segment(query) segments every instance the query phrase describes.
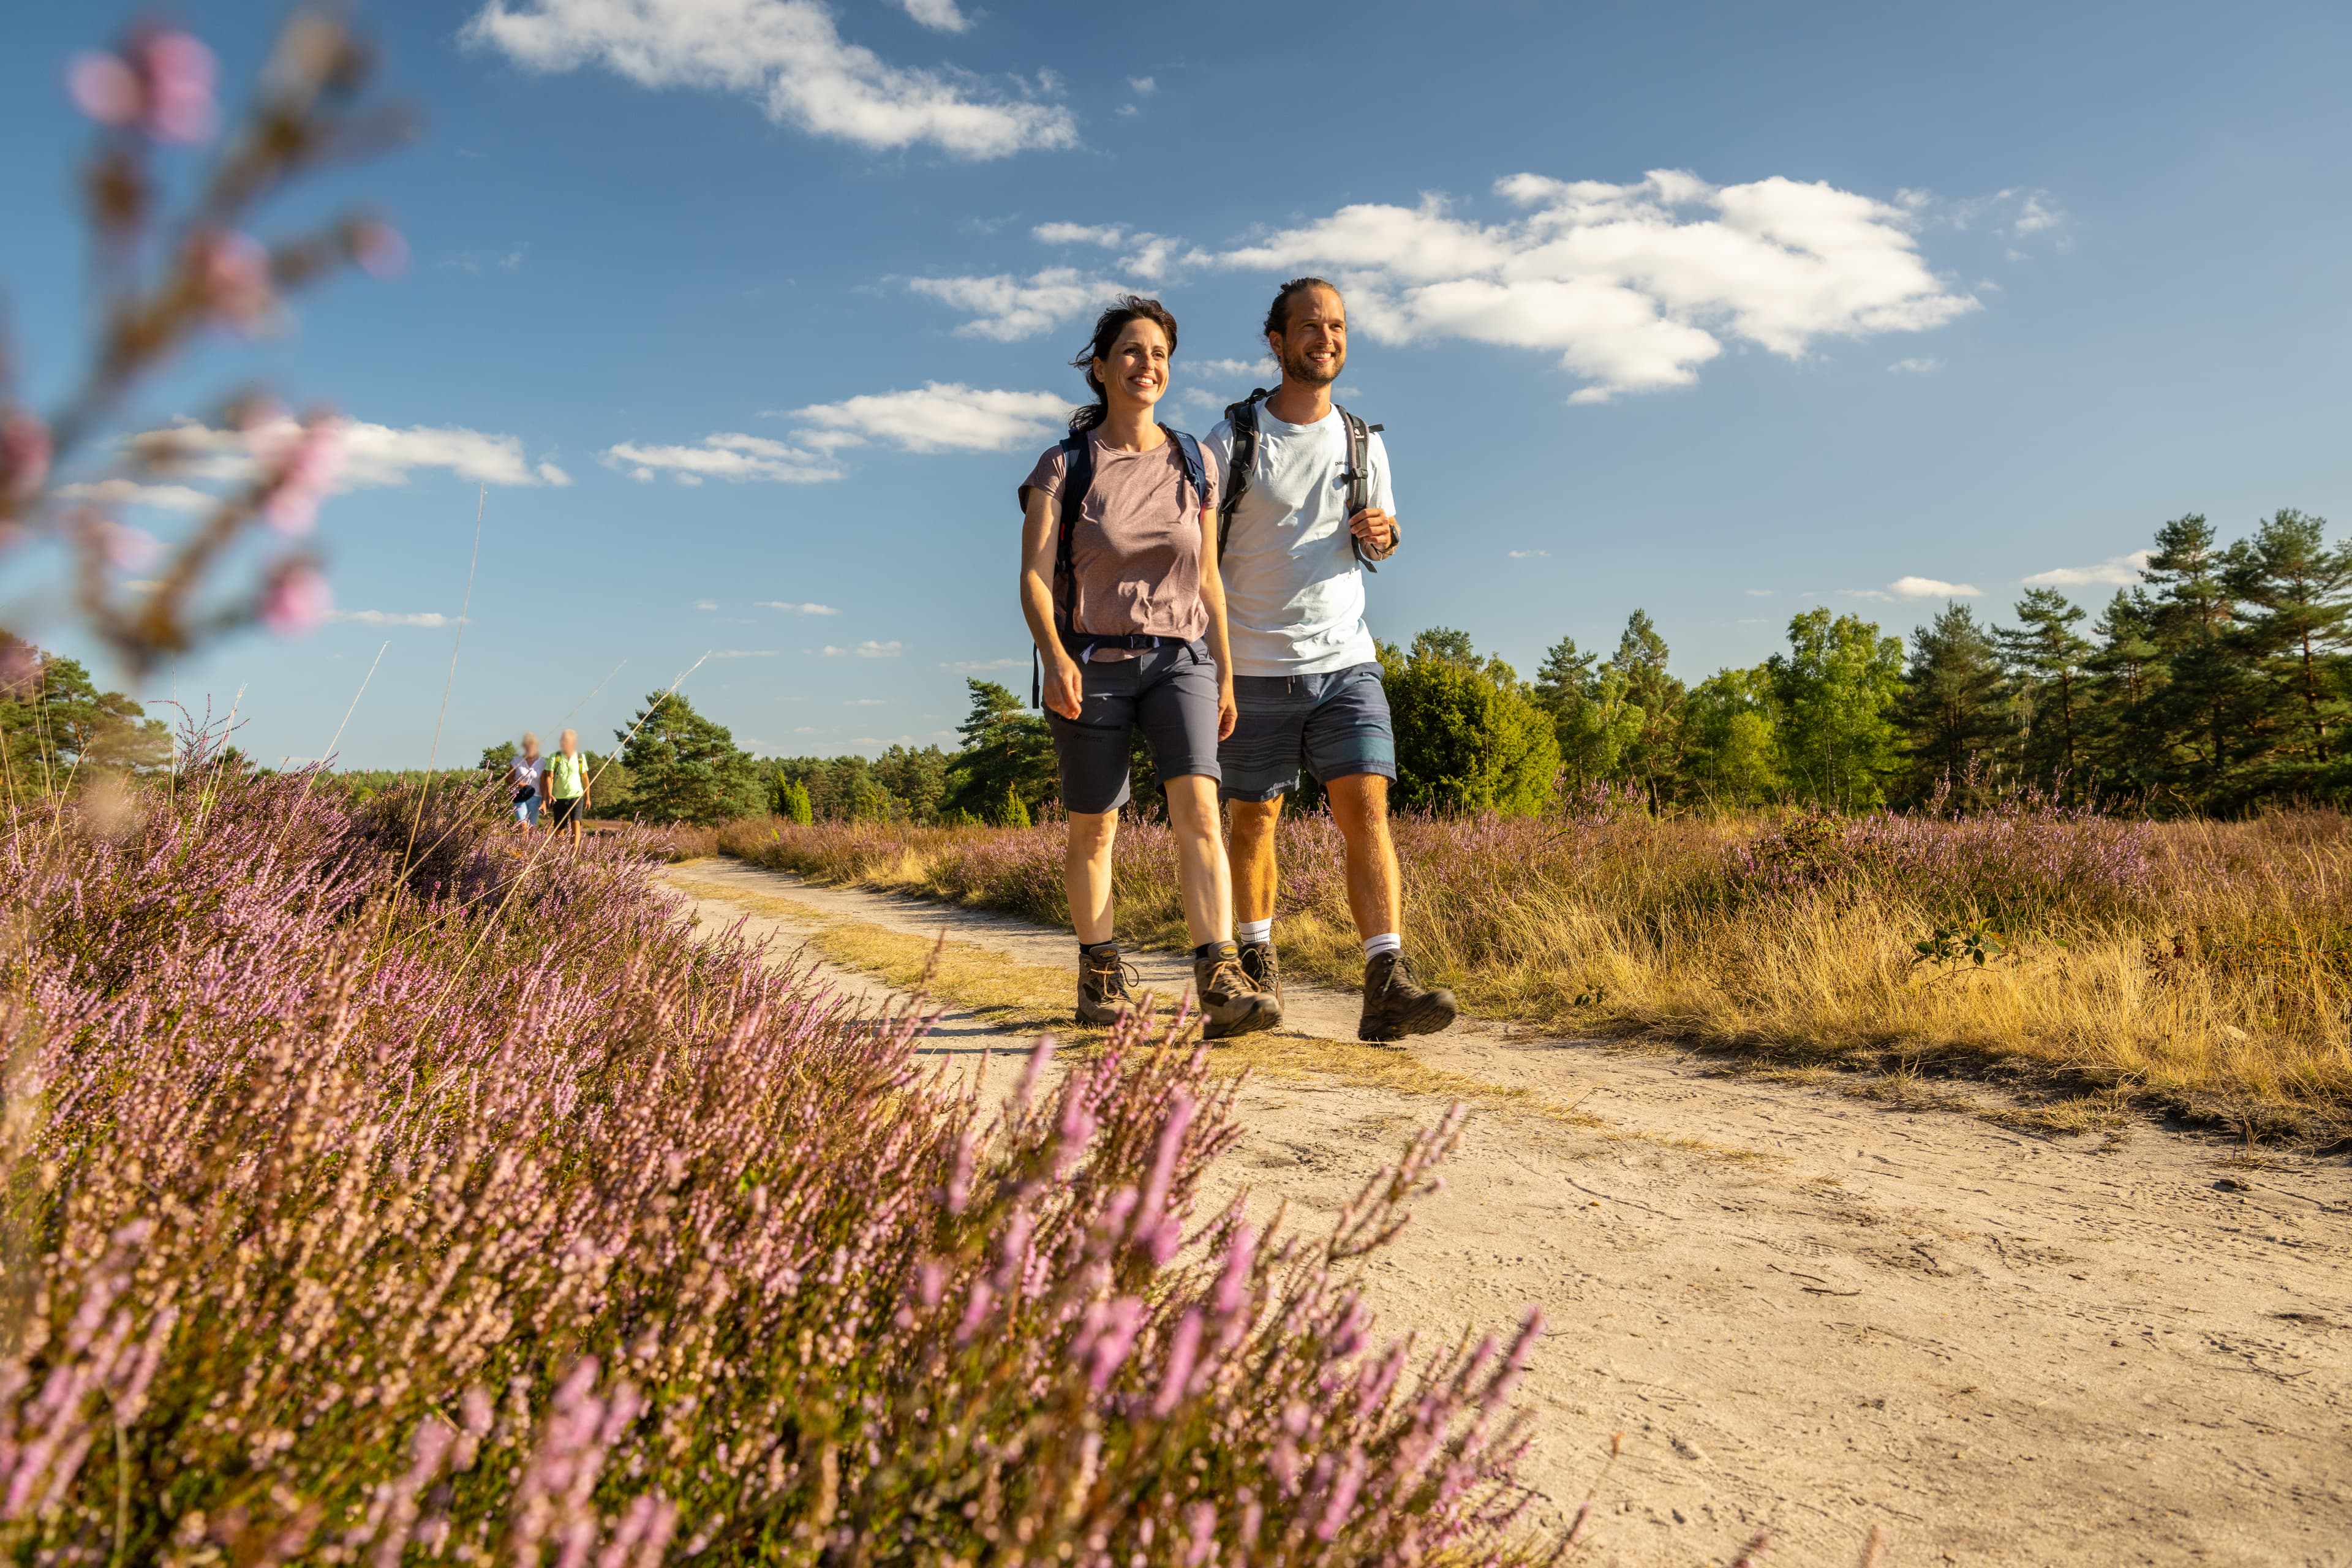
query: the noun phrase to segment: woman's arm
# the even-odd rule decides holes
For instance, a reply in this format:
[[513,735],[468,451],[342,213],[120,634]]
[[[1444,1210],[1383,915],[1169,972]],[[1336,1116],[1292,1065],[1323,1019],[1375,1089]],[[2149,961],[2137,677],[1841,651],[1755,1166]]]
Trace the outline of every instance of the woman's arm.
[[1044,667],[1043,702],[1047,709],[1075,721],[1082,712],[1083,678],[1077,665],[1064,647],[1055,629],[1052,582],[1055,563],[1060,500],[1034,486],[1029,489],[1025,500],[1022,568],[1019,584],[1022,608]]
[[1200,592],[1209,617],[1207,640],[1218,670],[1219,694],[1218,740],[1229,739],[1238,721],[1230,649],[1228,623],[1218,554],[1218,513],[1214,508],[1203,507],[1201,515],[1202,539]]

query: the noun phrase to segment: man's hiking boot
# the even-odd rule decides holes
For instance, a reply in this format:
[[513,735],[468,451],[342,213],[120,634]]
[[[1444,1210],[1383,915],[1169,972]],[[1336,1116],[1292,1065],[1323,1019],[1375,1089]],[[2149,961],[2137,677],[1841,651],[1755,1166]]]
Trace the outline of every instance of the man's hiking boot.
[[1128,987],[1134,973],[1123,963],[1120,950],[1115,942],[1106,942],[1092,950],[1082,948],[1076,1017],[1080,1024],[1105,1026],[1115,1023],[1122,1014],[1136,1008],[1139,1003]]
[[1409,963],[1401,952],[1384,952],[1366,962],[1363,1006],[1359,1031],[1360,1041],[1389,1044],[1408,1036],[1440,1032],[1454,1023],[1459,1008],[1450,990],[1423,988],[1413,978]]
[[1272,994],[1279,1004],[1282,998],[1280,967],[1274,942],[1269,939],[1262,942],[1245,941],[1238,944],[1239,963],[1244,973],[1261,992]]
[[1226,942],[1194,950],[1195,986],[1204,1024],[1203,1037],[1217,1039],[1274,1027],[1281,1021],[1281,1004],[1271,992],[1259,989],[1242,967],[1235,945]]

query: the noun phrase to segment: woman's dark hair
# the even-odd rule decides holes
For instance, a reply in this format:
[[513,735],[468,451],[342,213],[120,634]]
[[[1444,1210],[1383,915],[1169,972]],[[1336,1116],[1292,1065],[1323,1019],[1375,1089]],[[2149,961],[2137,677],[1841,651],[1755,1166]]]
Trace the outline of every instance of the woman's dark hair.
[[1166,336],[1171,356],[1179,341],[1176,319],[1158,300],[1129,294],[1107,308],[1098,318],[1088,345],[1070,363],[1081,370],[1096,401],[1073,411],[1067,423],[1072,435],[1087,431],[1101,424],[1108,417],[1108,394],[1092,369],[1094,360],[1108,358],[1123,329],[1131,321],[1147,319],[1159,326]]
[[1336,295],[1339,292],[1335,285],[1318,277],[1307,276],[1289,280],[1282,284],[1268,309],[1264,326],[1265,335],[1278,335],[1287,332],[1287,303],[1294,296],[1314,289],[1326,289]]

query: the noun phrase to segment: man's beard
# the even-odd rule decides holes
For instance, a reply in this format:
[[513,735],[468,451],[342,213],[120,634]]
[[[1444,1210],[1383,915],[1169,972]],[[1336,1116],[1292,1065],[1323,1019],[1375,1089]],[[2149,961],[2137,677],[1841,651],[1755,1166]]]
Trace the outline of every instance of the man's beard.
[[1331,384],[1344,369],[1344,354],[1335,356],[1329,373],[1326,374],[1312,364],[1303,351],[1286,353],[1283,363],[1284,374],[1286,379],[1302,384],[1318,386]]

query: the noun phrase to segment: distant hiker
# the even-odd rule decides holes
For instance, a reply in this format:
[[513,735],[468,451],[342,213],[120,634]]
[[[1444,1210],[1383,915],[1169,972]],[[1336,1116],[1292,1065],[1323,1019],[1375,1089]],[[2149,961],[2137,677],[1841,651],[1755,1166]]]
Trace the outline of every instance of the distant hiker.
[[1088,347],[1076,359],[1097,399],[1071,415],[1069,437],[1046,450],[1017,491],[1024,515],[1021,600],[1041,665],[1040,699],[1056,746],[1063,803],[1069,814],[1064,879],[1081,953],[1077,1016],[1082,1023],[1110,1023],[1132,1001],[1113,925],[1112,858],[1118,808],[1129,799],[1130,731],[1140,725],[1167,796],[1205,1035],[1213,1039],[1273,1026],[1281,1017],[1278,1000],[1245,977],[1232,936],[1231,883],[1216,811],[1217,743],[1234,723],[1223,605],[1213,547],[1218,471],[1193,437],[1155,422],[1154,410],[1167,388],[1178,323],[1158,301],[1129,295],[1100,315]]
[[544,761],[541,756],[539,740],[534,733],[525,732],[521,738],[521,751],[509,763],[507,778],[516,821],[526,831],[536,827],[540,819]]
[[1223,579],[1229,585],[1234,687],[1240,715],[1218,752],[1232,823],[1232,862],[1242,963],[1254,981],[1278,993],[1280,969],[1271,930],[1277,878],[1276,831],[1283,794],[1299,787],[1302,764],[1324,787],[1344,844],[1349,903],[1364,947],[1364,999],[1358,1037],[1381,1043],[1446,1028],[1458,1012],[1451,992],[1420,986],[1402,949],[1400,873],[1387,819],[1387,789],[1396,775],[1394,736],[1375,644],[1365,624],[1364,573],[1393,554],[1400,541],[1387,456],[1378,430],[1331,402],[1330,388],[1347,363],[1347,319],[1339,291],[1320,279],[1300,278],[1281,286],[1263,327],[1281,375],[1277,387],[1231,405],[1207,443],[1227,480],[1219,514]]
[[579,751],[577,731],[568,728],[560,733],[558,752],[550,758],[543,777],[553,829],[560,834],[569,826],[575,847],[581,837],[581,816],[588,809],[590,781],[586,757]]

